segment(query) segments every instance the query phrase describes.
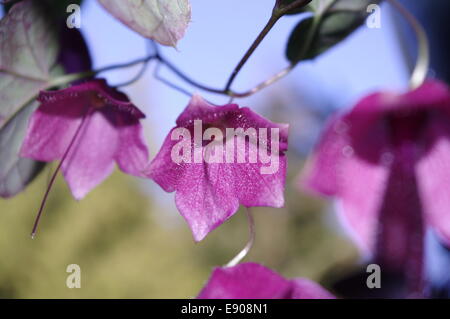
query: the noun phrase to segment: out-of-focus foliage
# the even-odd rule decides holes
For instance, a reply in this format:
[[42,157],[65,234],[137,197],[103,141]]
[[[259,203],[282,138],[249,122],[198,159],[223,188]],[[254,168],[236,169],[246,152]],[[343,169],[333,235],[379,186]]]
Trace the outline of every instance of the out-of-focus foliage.
[[[106,182],[91,195],[81,202],[74,201],[61,178],[54,189],[46,208],[37,238],[33,241],[28,235],[46,184],[46,177],[44,173],[26,191],[12,200],[0,202],[0,297],[48,298],[111,297],[137,298],[146,297],[187,297],[197,289],[198,281],[192,280],[206,274],[205,270],[198,266],[197,260],[189,255],[190,242],[184,240],[178,231],[167,231],[156,225],[149,211],[151,203],[130,183],[130,179],[118,174]],[[66,285],[66,267],[70,264],[78,264],[81,268],[81,289],[69,289]]]
[[23,139],[25,135],[26,128],[30,114],[37,108],[38,104],[35,100],[34,102],[20,110],[13,120],[8,122],[4,127],[0,129],[0,197],[7,197],[12,196],[20,192],[40,171],[45,164],[26,158],[22,158],[18,156]]
[[[303,2],[303,6],[287,11],[286,15],[292,15],[305,12],[306,9],[307,11],[307,5],[313,0],[306,0]],[[278,0],[276,1],[275,10],[283,9],[287,6],[291,5],[297,0]]]
[[360,26],[364,22],[368,15],[367,8],[369,4],[375,4],[380,2],[380,0],[342,0],[338,1],[330,0],[317,0],[312,2],[304,11],[313,13],[313,16],[302,19],[291,33],[286,51],[286,55],[289,61],[294,64],[304,60],[313,59],[342,41]]
[[[0,298],[22,297],[27,298],[182,298],[195,297],[209,276],[213,267],[224,264],[242,248],[247,239],[247,228],[245,215],[241,212],[212,233],[201,244],[195,244],[186,224],[176,212],[164,211],[156,206],[131,177],[116,173],[80,203],[73,200],[63,180],[59,178],[50,196],[36,239],[32,240],[29,235],[34,218],[48,180],[48,174],[44,173],[29,186],[24,192],[13,199],[0,201]],[[327,228],[323,204],[299,195],[288,181],[287,209],[255,208],[257,236],[255,245],[247,260],[259,262],[276,270],[286,277],[302,276],[317,280],[332,267],[354,262],[356,252],[346,239]],[[81,268],[81,289],[69,289],[66,285],[67,276],[66,269],[69,264],[78,264]],[[167,224],[161,222],[163,214],[173,215]],[[292,173],[297,173],[298,163],[292,163]]]

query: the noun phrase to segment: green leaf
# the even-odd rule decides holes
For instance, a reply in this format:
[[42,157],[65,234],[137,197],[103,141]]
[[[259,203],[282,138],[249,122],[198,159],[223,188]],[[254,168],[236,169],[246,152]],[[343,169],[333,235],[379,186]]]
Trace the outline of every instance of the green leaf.
[[300,21],[291,34],[287,46],[286,55],[289,61],[294,64],[304,60],[313,59],[342,41],[362,24],[368,15],[367,6],[372,3],[377,3],[381,1],[367,0],[340,0],[336,1],[328,0],[313,1],[309,7],[314,13],[314,17],[309,17]]
[[295,64],[301,60],[308,59],[313,56],[311,49],[307,48],[306,42],[309,37],[313,38],[313,35],[310,36],[309,33],[313,31],[314,17],[308,17],[300,21],[295,28],[291,34],[287,46],[286,55],[289,61],[293,64]]
[[29,104],[19,111],[17,115],[0,130],[0,191],[0,197],[10,197],[15,195],[23,189],[44,167],[44,163],[38,162],[31,159],[23,158],[19,156],[20,147],[24,138],[29,118],[38,105],[38,102],[34,101]]
[[0,102],[0,129],[23,107],[32,101],[39,91],[46,88],[51,78],[51,69],[56,63],[58,48],[58,38],[56,29],[49,20],[45,18],[35,1],[29,0],[16,4],[0,22]]
[[[309,5],[305,5],[305,6],[295,9],[291,10],[286,13],[286,15],[294,15],[310,11]],[[281,9],[291,4],[297,0],[278,0],[276,3],[276,9]]]
[[[315,0],[309,5],[309,9],[317,14],[321,15],[337,1],[341,1],[339,0]],[[352,1],[354,0],[349,0]],[[358,1],[360,0],[355,0]],[[345,1],[347,0],[343,0]]]

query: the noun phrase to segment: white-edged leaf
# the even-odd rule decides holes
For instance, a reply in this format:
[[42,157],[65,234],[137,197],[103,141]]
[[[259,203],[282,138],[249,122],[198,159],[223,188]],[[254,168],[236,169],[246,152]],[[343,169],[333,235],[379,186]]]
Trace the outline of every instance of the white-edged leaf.
[[143,36],[154,40],[164,45],[175,47],[177,43],[184,35],[191,18],[191,10],[189,0],[99,0],[105,9],[126,25]]

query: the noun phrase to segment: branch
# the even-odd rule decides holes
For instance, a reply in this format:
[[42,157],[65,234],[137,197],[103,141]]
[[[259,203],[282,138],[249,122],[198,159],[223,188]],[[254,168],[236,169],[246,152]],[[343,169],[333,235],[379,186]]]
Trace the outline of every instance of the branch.
[[281,6],[278,0],[266,25],[260,33],[234,69],[231,74],[229,78],[223,91],[231,93],[230,90],[233,83],[238,74],[251,56],[263,40],[274,26],[279,19],[287,13],[292,10],[302,8],[308,4],[313,0],[297,0],[286,6]]

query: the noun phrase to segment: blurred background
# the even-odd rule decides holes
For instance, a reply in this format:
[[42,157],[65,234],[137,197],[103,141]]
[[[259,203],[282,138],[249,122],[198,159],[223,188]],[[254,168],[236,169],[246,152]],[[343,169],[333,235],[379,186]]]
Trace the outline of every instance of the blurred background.
[[[224,265],[244,247],[248,236],[246,218],[242,210],[198,244],[194,243],[189,228],[175,207],[173,194],[168,194],[151,181],[141,180],[117,172],[79,203],[73,199],[63,179],[59,177],[50,195],[37,238],[32,240],[29,234],[51,172],[57,165],[49,166],[23,193],[10,200],[0,199],[0,298],[194,298],[208,278],[213,267]],[[332,203],[303,194],[296,186],[305,158],[317,139],[323,124],[332,112],[348,107],[362,96],[379,88],[397,90],[406,88],[415,52],[414,37],[388,5],[382,4],[381,28],[373,29],[363,26],[346,40],[316,60],[302,63],[288,76],[274,85],[249,98],[236,100],[241,106],[247,106],[277,122],[290,123],[289,169],[286,190],[286,207],[282,209],[255,208],[256,240],[254,247],[245,260],[262,263],[289,278],[306,277],[320,282],[332,290],[339,279],[360,268],[363,259],[338,221]],[[198,81],[213,87],[223,87],[231,71],[269,18],[275,0],[237,0],[219,1],[191,0],[193,16],[191,26],[177,48],[162,48],[162,52],[172,63]],[[93,0],[84,0],[81,13],[81,31],[89,44],[95,68],[132,60],[147,55],[148,42],[115,20]],[[154,64],[141,79],[123,89],[148,116],[144,123],[152,159],[179,114],[188,103],[189,97],[156,80],[153,75]],[[299,15],[282,18],[237,78],[233,88],[238,91],[247,90],[288,65],[283,53],[289,34],[299,20]],[[404,0],[405,4],[419,14],[432,36],[433,53],[433,74],[448,80],[446,60],[448,53],[436,37],[442,30],[431,23],[437,23],[436,12],[445,12],[439,5],[448,9],[448,1],[433,0],[433,7],[425,1]],[[430,233],[429,275],[442,285],[449,278],[445,271],[448,255]],[[81,268],[81,289],[68,289],[66,285],[66,266],[77,263]],[[134,77],[140,68],[131,68],[104,74],[111,84],[123,83]],[[186,85],[163,68],[160,76],[193,92],[197,91]],[[226,104],[226,97],[202,94],[214,104]],[[446,287],[437,287],[442,294]]]

